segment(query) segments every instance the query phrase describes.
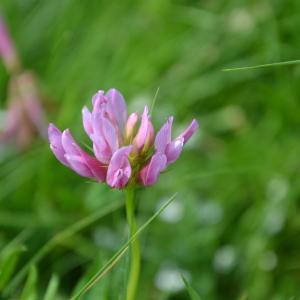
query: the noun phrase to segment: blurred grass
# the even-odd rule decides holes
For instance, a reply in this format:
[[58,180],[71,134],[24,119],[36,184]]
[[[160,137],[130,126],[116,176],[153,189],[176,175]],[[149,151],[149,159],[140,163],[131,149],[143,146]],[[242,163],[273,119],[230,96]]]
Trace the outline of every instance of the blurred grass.
[[[0,5],[22,57],[25,67],[37,73],[45,96],[49,119],[61,128],[70,127],[78,140],[87,141],[82,129],[80,111],[83,105],[90,105],[90,98],[97,89],[116,87],[124,93],[131,110],[140,109],[146,102],[149,107],[158,87],[159,91],[153,113],[153,120],[157,129],[171,113],[175,116],[175,128],[178,132],[195,116],[201,123],[199,134],[186,148],[180,160],[163,176],[157,186],[139,192],[140,223],[149,218],[166,196],[178,191],[179,197],[151,227],[143,238],[143,270],[139,299],[189,299],[180,276],[183,270],[203,299],[237,299],[246,295],[251,299],[299,299],[300,272],[299,169],[300,142],[299,137],[299,86],[300,65],[294,65],[237,72],[221,72],[226,68],[250,66],[299,59],[300,38],[298,30],[300,23],[300,2],[295,0],[259,1],[226,0],[212,1],[100,1],[56,0],[48,1],[26,0],[3,0]],[[29,234],[12,245],[18,249],[24,244],[26,250],[18,260],[15,272],[21,269],[55,233],[110,202],[124,197],[117,191],[111,191],[103,185],[90,183],[60,165],[51,154],[46,141],[36,141],[31,151],[21,154],[11,147],[1,149],[0,186],[0,250],[25,229],[30,229]],[[78,233],[72,242],[60,245],[44,257],[37,266],[36,299],[41,299],[54,272],[60,282],[56,299],[68,299],[76,285],[89,270],[101,266],[125,241],[124,212],[120,210],[101,220],[93,227]],[[110,273],[109,278],[98,285],[104,299],[122,299],[121,293],[127,266],[125,262]],[[8,75],[1,64],[0,69],[0,84],[1,106],[5,107]],[[14,292],[17,296],[22,294],[21,287]],[[84,299],[94,299],[92,294]]]

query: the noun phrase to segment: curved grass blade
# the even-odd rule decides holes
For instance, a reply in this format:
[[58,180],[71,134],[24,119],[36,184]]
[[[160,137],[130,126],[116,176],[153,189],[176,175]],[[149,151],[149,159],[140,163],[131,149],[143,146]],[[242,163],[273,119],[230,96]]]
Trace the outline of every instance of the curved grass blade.
[[0,291],[2,291],[6,285],[6,284],[10,279],[14,272],[20,257],[22,253],[25,249],[25,247],[21,245],[17,245],[17,246],[11,248],[7,248],[7,250],[6,251],[1,253],[0,260]]
[[57,275],[55,274],[53,274],[48,285],[45,295],[43,299],[44,300],[55,300],[56,298],[56,294],[58,289],[59,283],[59,279]]
[[0,260],[2,256],[6,254],[5,253],[11,249],[12,249],[18,246],[22,243],[31,235],[32,231],[32,230],[28,228],[23,230],[17,235],[17,236],[3,247],[0,252]]
[[148,219],[136,232],[119,250],[87,283],[81,289],[78,293],[73,296],[70,300],[74,300],[79,299],[79,297],[86,293],[89,290],[102,278],[112,269],[123,256],[127,251],[129,249],[129,245],[154,221],[156,217],[158,217],[161,213],[175,198],[177,194],[176,192],[172,197],[171,197],[161,206],[159,210]]
[[236,71],[240,71],[256,69],[262,68],[275,67],[291,65],[300,64],[300,60],[293,60],[291,61],[278,62],[272,63],[264,64],[253,66],[242,67],[232,68],[227,68],[222,70],[222,71],[227,72]]
[[190,284],[182,274],[181,276],[187,291],[189,295],[191,300],[201,300],[201,298],[196,291]]
[[16,288],[20,283],[25,276],[29,269],[33,264],[36,264],[48,253],[58,244],[68,238],[90,225],[96,221],[119,208],[123,205],[123,201],[120,200],[115,202],[109,203],[109,205],[98,211],[84,218],[63,230],[57,234],[42,247],[23,267],[12,280],[7,286],[4,291],[4,296],[9,296]]
[[38,275],[36,267],[33,265],[32,267],[31,265],[30,271],[23,290],[21,295],[20,300],[35,300],[36,298],[36,286]]

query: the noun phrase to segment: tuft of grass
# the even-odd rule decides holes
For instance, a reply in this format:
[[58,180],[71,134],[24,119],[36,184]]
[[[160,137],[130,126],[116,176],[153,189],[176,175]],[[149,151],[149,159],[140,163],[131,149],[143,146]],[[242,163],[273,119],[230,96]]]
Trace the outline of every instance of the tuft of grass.
[[103,207],[100,211],[96,211],[92,214],[67,227],[67,228],[62,231],[58,233],[51,239],[41,248],[35,254],[23,267],[19,272],[17,272],[9,284],[7,284],[4,290],[3,294],[8,295],[14,291],[23,279],[30,268],[37,263],[56,246],[63,242],[80,231],[107,215],[111,213],[122,206],[122,201],[110,202],[106,207]]

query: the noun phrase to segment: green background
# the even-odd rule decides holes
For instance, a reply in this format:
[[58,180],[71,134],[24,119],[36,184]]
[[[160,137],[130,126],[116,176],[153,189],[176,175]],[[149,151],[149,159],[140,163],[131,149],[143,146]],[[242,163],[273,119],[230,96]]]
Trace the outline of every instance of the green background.
[[[179,161],[172,165],[155,186],[138,191],[138,222],[143,223],[155,212],[163,201],[178,191],[177,199],[142,233],[143,267],[138,299],[190,299],[179,276],[184,273],[203,300],[228,299],[300,299],[300,220],[299,216],[300,122],[299,82],[300,66],[294,65],[244,71],[224,72],[224,68],[256,65],[300,58],[300,2],[296,0],[252,1],[235,0],[171,1],[156,1],[2,0],[0,6],[21,56],[24,67],[34,71],[38,76],[48,120],[55,123],[61,129],[70,128],[78,141],[89,142],[82,129],[81,108],[85,105],[90,106],[90,98],[99,89],[118,88],[125,95],[130,111],[142,111],[144,104],[150,105],[158,87],[159,91],[152,119],[157,131],[169,114],[175,116],[174,130],[177,134],[195,117],[200,123],[200,129],[186,147]],[[27,152],[19,152],[11,145],[2,146],[0,153],[0,243],[2,266],[9,253],[15,253],[18,258],[9,281],[0,290],[4,291],[5,287],[52,236],[78,221],[116,201],[123,201],[123,194],[80,177],[60,164],[50,152],[47,141],[38,139]],[[12,293],[18,299],[41,299],[52,274],[56,274],[60,285],[53,299],[68,299],[76,288],[99,269],[126,241],[125,215],[123,207],[108,214],[69,238],[63,239],[36,263],[37,273],[31,272],[32,284],[27,284],[28,293],[24,297],[23,281]],[[117,266],[82,299],[123,299],[128,265],[128,257],[121,260]],[[5,109],[9,75],[1,63],[0,68],[0,84],[1,108]]]

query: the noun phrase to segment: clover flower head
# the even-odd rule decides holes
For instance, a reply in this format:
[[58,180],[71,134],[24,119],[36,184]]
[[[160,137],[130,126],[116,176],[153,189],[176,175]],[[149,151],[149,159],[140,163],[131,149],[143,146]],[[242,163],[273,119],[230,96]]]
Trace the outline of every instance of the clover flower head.
[[121,189],[131,185],[139,185],[148,186],[156,183],[161,172],[165,170],[168,165],[176,161],[179,157],[185,144],[199,127],[197,121],[193,120],[183,133],[176,138],[172,140],[172,129],[173,117],[169,117],[156,136],[153,127],[147,106],[141,116],[135,112],[128,116],[126,104],[123,96],[117,89],[111,89],[105,93],[102,89],[92,97],[92,112],[86,107],[82,108],[83,126],[92,143],[94,155],[91,155],[82,149],[74,140],[68,128],[62,132],[52,124],[49,125],[48,134],[51,150],[60,162],[82,176],[90,178],[100,182],[105,182],[113,188]]

